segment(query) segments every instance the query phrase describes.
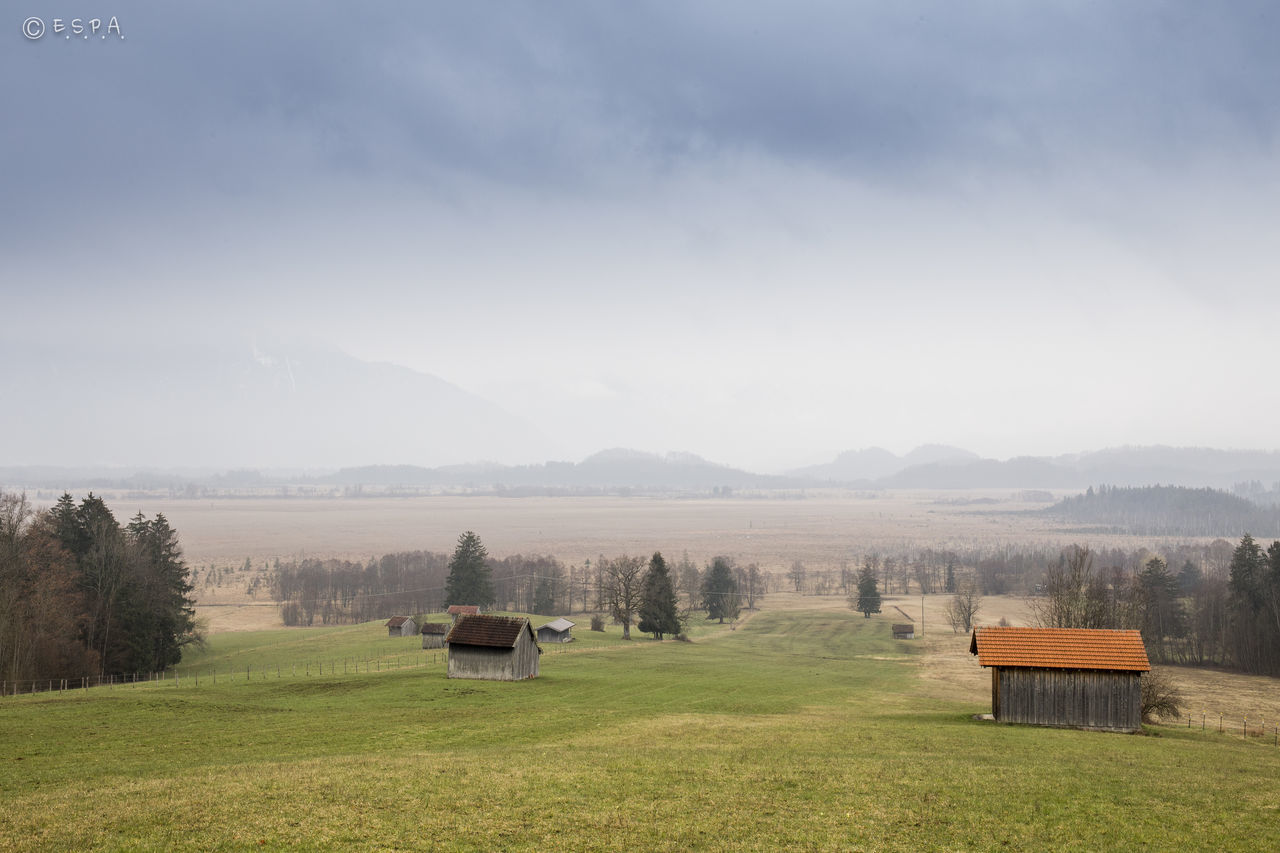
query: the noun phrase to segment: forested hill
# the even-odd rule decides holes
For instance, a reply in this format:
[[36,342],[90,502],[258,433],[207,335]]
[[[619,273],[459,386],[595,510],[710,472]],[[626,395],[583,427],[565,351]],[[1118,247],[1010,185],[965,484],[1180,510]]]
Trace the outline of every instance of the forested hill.
[[1247,532],[1257,537],[1280,537],[1280,508],[1259,506],[1245,499],[1215,489],[1160,486],[1124,488],[1102,486],[1082,494],[1067,498],[1042,512],[1070,522],[1108,527],[1139,535],[1169,535],[1237,537]]

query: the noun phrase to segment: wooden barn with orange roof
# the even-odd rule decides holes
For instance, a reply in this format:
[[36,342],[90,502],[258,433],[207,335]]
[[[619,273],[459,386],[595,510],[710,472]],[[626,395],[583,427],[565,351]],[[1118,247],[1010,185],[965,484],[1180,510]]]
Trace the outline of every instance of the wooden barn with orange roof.
[[1129,630],[1000,627],[978,627],[972,635],[970,652],[978,656],[979,665],[992,669],[992,712],[995,719],[1002,722],[1126,732],[1139,731],[1141,724],[1141,676],[1151,669],[1139,631]]

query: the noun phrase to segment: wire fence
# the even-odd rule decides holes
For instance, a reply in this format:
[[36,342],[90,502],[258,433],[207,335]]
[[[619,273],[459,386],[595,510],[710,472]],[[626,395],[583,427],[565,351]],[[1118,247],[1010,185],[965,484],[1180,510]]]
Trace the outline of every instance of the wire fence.
[[[286,663],[258,661],[235,665],[199,664],[178,666],[165,671],[86,676],[67,678],[45,678],[0,681],[0,697],[13,697],[24,694],[76,691],[103,688],[108,690],[147,687],[194,688],[204,686],[356,675],[365,675],[425,668],[447,664],[447,649],[433,649],[420,652],[319,657]],[[588,646],[575,649],[572,644],[547,644],[542,647],[542,656],[599,647]]]
[[1188,713],[1185,718],[1186,728],[1204,731],[1215,731],[1220,734],[1238,736],[1244,739],[1251,738],[1271,738],[1273,746],[1280,746],[1280,725],[1273,721],[1269,723],[1262,716],[1252,719],[1243,716],[1233,717],[1222,713],[1214,714],[1203,711],[1198,714]]

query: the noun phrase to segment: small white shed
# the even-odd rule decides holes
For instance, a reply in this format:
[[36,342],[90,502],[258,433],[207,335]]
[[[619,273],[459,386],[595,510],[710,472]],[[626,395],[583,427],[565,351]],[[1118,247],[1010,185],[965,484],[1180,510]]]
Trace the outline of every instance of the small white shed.
[[537,629],[537,638],[540,643],[566,643],[572,641],[571,630],[577,624],[564,618],[559,618],[549,623],[545,624]]

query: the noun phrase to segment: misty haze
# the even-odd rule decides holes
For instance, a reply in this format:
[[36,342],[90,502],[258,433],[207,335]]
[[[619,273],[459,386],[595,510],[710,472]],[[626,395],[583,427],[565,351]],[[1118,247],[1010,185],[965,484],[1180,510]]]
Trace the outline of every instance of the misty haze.
[[1267,784],[1280,770],[1280,390],[1274,381],[1275,235],[1280,232],[1280,8],[1273,4],[917,2],[373,4],[302,3],[57,6],[36,0],[7,13],[0,144],[0,622],[0,847],[19,849],[1136,849],[1274,848],[1276,811]]

